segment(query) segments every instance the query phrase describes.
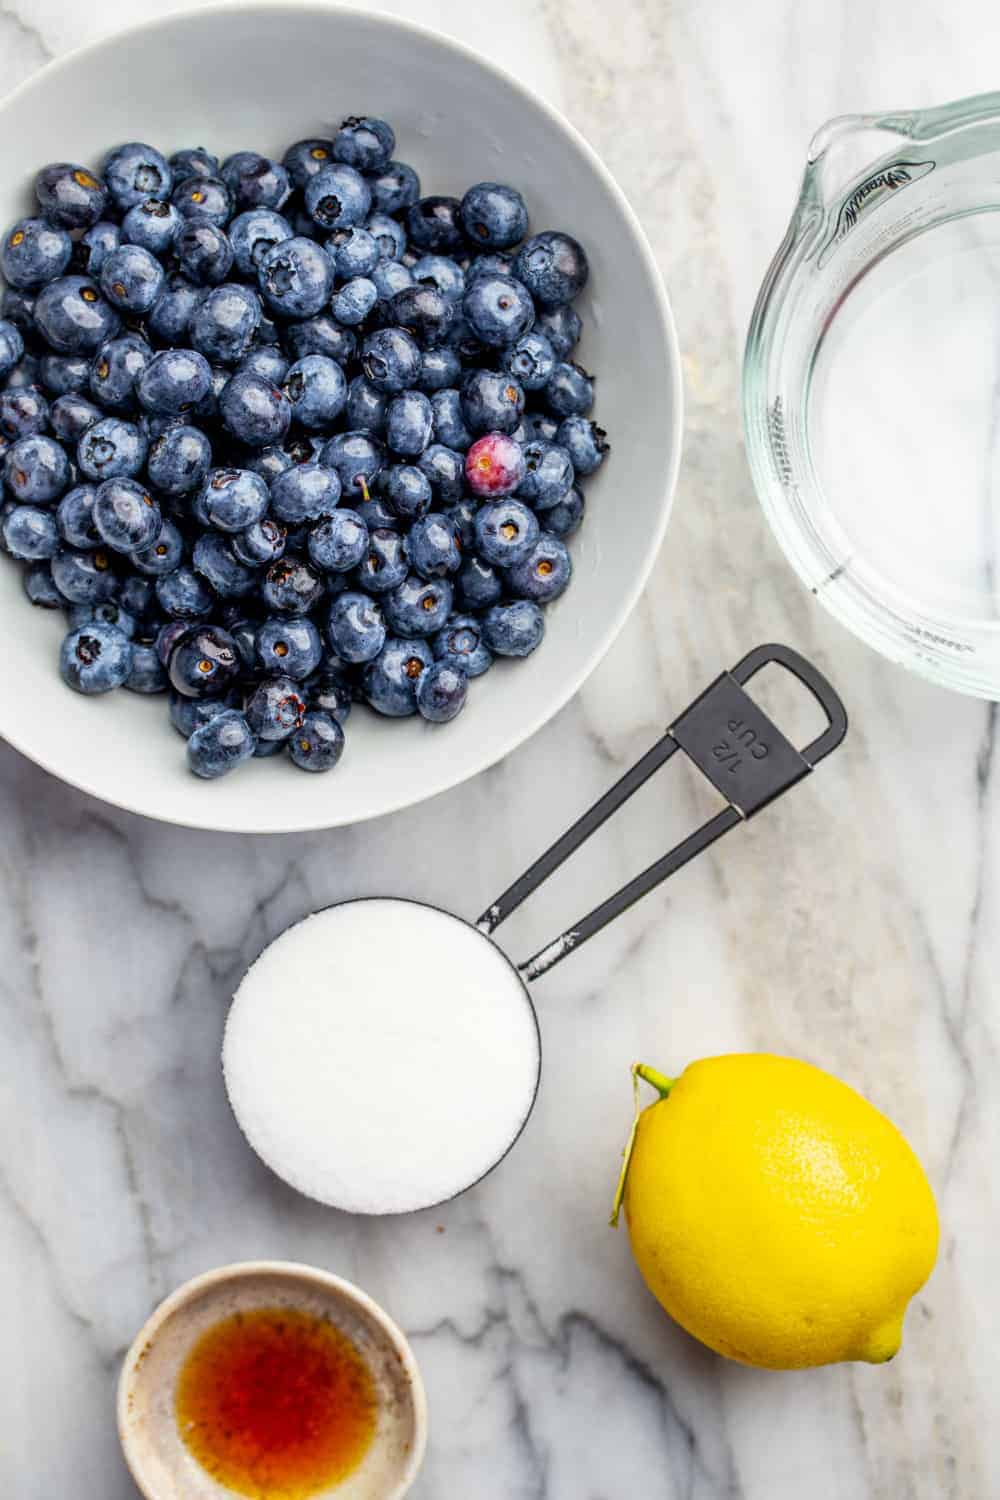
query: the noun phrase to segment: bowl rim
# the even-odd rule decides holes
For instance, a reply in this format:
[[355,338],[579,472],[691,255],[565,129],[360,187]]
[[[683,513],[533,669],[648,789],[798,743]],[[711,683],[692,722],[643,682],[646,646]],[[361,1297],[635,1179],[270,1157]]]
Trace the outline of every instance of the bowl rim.
[[408,1339],[388,1313],[364,1289],[330,1271],[301,1262],[263,1259],[228,1263],[199,1274],[180,1285],[159,1304],[139,1330],[124,1357],[118,1381],[116,1403],[118,1437],[128,1470],[145,1500],[161,1500],[161,1496],[150,1486],[137,1453],[129,1420],[129,1398],[143,1353],[153,1342],[168,1320],[204,1292],[253,1277],[276,1276],[334,1293],[363,1312],[376,1324],[401,1362],[408,1381],[414,1421],[414,1439],[398,1484],[384,1500],[402,1500],[418,1475],[425,1455],[428,1431],[427,1399],[421,1371]]
[[424,803],[459,786],[490,769],[532,738],[575,697],[616,641],[640,599],[660,553],[676,495],[684,433],[683,367],[676,325],[664,280],[641,222],[615,177],[576,126],[551,102],[467,44],[435,28],[377,9],[369,10],[323,0],[216,0],[204,6],[182,6],[156,18],[121,28],[74,49],[44,65],[0,99],[0,115],[44,81],[127,38],[155,34],[185,20],[229,14],[252,20],[255,15],[300,12],[323,20],[344,15],[443,47],[462,61],[484,70],[541,111],[551,128],[569,139],[611,197],[647,270],[654,296],[653,315],[661,328],[674,400],[666,469],[662,483],[663,500],[655,529],[648,536],[642,560],[595,646],[539,711],[506,735],[492,740],[457,776],[447,768],[447,757],[438,758],[443,771],[434,783],[417,795],[389,793],[383,805],[344,815],[261,825],[248,818],[208,813],[204,819],[151,809],[135,797],[96,785],[87,775],[75,774],[35,747],[28,748],[16,725],[2,727],[2,739],[55,778],[105,804],[168,825],[219,833],[290,834],[350,827]]

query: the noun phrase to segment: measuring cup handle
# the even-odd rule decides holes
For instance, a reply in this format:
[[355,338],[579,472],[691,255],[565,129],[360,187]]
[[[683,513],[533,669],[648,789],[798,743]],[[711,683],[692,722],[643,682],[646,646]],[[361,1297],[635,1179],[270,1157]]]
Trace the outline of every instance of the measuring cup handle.
[[[770,643],[753,649],[729,672],[722,673],[674,722],[666,734],[485,911],[476,926],[489,936],[680,748],[725,798],[729,805],[520,967],[526,980],[539,977],[737,824],[748,819],[803,778],[845,738],[848,715],[830,683],[804,658],[787,646]],[[783,666],[808,688],[825,712],[828,727],[802,751],[797,750],[744,689],[751,677],[768,663]]]

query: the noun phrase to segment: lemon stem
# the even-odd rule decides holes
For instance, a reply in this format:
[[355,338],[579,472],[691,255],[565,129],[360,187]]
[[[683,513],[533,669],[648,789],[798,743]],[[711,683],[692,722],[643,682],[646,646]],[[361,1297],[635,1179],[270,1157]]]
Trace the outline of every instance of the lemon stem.
[[633,1076],[640,1078],[654,1088],[660,1094],[661,1098],[667,1098],[677,1081],[677,1078],[669,1078],[645,1064],[633,1064]]

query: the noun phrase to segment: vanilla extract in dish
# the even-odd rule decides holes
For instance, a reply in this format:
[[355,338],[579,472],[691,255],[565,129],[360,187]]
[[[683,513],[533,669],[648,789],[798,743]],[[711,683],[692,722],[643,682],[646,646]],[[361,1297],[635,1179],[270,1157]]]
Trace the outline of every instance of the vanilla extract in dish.
[[227,1091],[239,1124],[256,1153],[283,1179],[313,1199],[359,1214],[410,1212],[445,1201],[485,1175],[516,1139],[532,1108],[540,1071],[540,1043],[533,1007],[516,969],[490,940],[467,923],[438,909],[403,900],[378,898],[348,902],[309,916],[275,940],[248,971],[236,994],[227,1023],[223,1059]]

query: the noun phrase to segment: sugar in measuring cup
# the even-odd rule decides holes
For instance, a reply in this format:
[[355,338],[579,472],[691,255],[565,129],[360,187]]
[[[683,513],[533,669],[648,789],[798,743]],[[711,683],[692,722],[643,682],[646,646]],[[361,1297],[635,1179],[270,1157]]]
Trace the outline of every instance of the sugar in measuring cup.
[[[473,923],[424,903],[388,897],[343,902],[306,917],[272,941],[248,971],[236,992],[226,1027],[222,1061],[231,1106],[250,1145],[278,1176],[317,1201],[361,1214],[400,1213],[430,1207],[457,1195],[486,1175],[508,1152],[525,1126],[537,1095],[541,1066],[540,1032],[529,986],[711,844],[796,784],[840,744],[847,730],[846,712],[834,689],[812,665],[784,645],[767,645],[749,652],[732,671],[722,673],[630,770]],[[724,808],[625,886],[526,961],[516,966],[492,939],[499,926],[678,750],[685,753],[727,800]],[[826,729],[800,751],[747,693],[745,684],[771,662],[786,668],[809,689],[826,715]]]

